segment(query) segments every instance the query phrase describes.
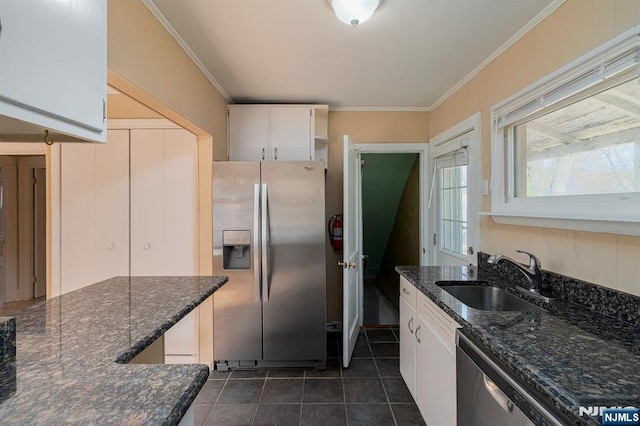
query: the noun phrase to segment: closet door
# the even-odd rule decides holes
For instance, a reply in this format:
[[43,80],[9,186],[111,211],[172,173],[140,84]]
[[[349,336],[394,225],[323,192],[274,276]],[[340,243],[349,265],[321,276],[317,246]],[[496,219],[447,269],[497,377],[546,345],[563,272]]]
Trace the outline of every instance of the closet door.
[[60,250],[61,266],[61,294],[66,293],[95,283],[95,225],[96,221],[95,200],[95,163],[95,145],[89,144],[66,144],[61,147],[61,246]]
[[95,146],[95,184],[96,188],[95,199],[95,282],[101,281],[116,276],[129,276],[129,130],[108,130],[107,144]]
[[[197,206],[198,174],[198,154],[196,137],[187,131],[179,129],[157,130],[131,130],[131,275],[159,275],[196,275],[198,271]],[[198,310],[196,309],[167,331],[164,336],[165,363],[198,362]]]
[[197,197],[198,183],[198,150],[196,136],[182,129],[170,129],[165,131],[165,203],[164,212],[165,224],[164,228],[165,238],[165,275],[197,275],[198,271],[198,201]]
[[[161,129],[132,129],[130,150],[131,172],[130,186],[131,194],[130,200],[131,240],[131,258],[130,270],[132,276],[154,276],[165,275],[165,152],[164,148],[165,140],[165,131]],[[177,204],[174,208],[180,208]]]

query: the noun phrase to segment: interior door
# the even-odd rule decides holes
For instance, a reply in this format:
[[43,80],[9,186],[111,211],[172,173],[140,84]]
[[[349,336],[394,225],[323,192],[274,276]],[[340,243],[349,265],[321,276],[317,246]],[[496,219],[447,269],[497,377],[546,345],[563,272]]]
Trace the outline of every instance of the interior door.
[[34,276],[36,279],[33,291],[33,298],[38,298],[46,295],[46,168],[34,168],[35,183],[34,189]]
[[359,272],[361,260],[361,251],[358,233],[360,219],[360,166],[359,157],[355,151],[354,146],[348,135],[344,135],[343,192],[343,217],[344,221],[343,236],[343,261],[338,263],[343,268],[343,367],[348,367],[352,356],[362,322],[362,283]]

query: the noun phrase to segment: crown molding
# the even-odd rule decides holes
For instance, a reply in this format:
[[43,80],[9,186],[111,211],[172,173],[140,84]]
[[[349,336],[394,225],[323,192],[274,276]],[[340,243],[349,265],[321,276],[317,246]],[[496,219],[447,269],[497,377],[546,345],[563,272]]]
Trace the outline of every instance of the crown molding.
[[424,107],[334,107],[336,108],[330,107],[328,111],[335,112],[430,112],[432,108]]
[[483,69],[531,30],[543,20],[554,12],[559,7],[567,0],[555,0],[544,9],[501,46],[491,55],[455,85],[433,104],[429,107],[429,111],[432,111],[444,102],[478,74]]
[[154,0],[141,0],[145,5],[167,31],[176,41],[178,44],[205,76],[217,90],[226,101],[231,103],[232,101],[230,97],[223,88],[208,70],[196,54],[191,49],[186,42],[180,35],[168,20],[152,1]]

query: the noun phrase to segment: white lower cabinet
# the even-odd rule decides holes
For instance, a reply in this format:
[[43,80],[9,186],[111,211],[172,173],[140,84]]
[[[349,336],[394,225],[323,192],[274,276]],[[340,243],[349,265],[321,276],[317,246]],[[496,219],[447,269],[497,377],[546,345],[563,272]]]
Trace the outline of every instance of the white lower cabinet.
[[460,326],[422,293],[417,292],[417,307],[418,325],[416,330],[417,346],[416,402],[427,424],[440,425],[456,425],[456,353],[455,332]]
[[[400,282],[400,368],[402,376],[412,394],[427,425],[456,425],[456,377],[455,332],[460,326],[432,301],[401,277]],[[414,292],[415,308],[411,309],[407,299],[411,298],[407,294],[403,305],[403,289],[409,293]],[[406,316],[403,323],[403,310]],[[403,362],[405,367],[403,372]]]
[[416,290],[414,286],[409,283],[402,277],[400,280],[400,314],[400,373],[415,400],[416,398],[416,350],[417,342],[415,338],[416,310],[415,308],[416,302]]
[[198,339],[199,323],[198,318],[199,308],[197,307],[164,333],[164,362],[167,364],[172,364],[199,363],[199,344]]

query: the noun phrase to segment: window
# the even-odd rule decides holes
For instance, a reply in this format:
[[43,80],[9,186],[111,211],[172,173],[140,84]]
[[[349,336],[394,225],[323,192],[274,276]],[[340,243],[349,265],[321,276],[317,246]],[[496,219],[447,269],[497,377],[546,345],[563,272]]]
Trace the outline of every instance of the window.
[[[631,30],[557,72],[492,108],[493,129],[492,154],[492,214],[494,218],[502,216],[545,218],[547,226],[572,229],[585,229],[634,234],[640,233],[640,88],[638,70],[640,59],[640,38],[636,30]],[[611,222],[605,226],[593,229],[593,223],[569,224],[567,220]],[[520,218],[517,223],[546,226],[539,223],[524,223]],[[611,228],[612,221],[619,223]],[[559,219],[552,223],[548,219]]]
[[[440,189],[440,232],[441,238],[440,245],[440,249],[463,256],[467,255],[468,240],[467,235],[467,176],[466,151],[447,159],[436,158],[436,166],[439,171]],[[464,157],[464,165],[456,165],[455,157],[460,157]]]

